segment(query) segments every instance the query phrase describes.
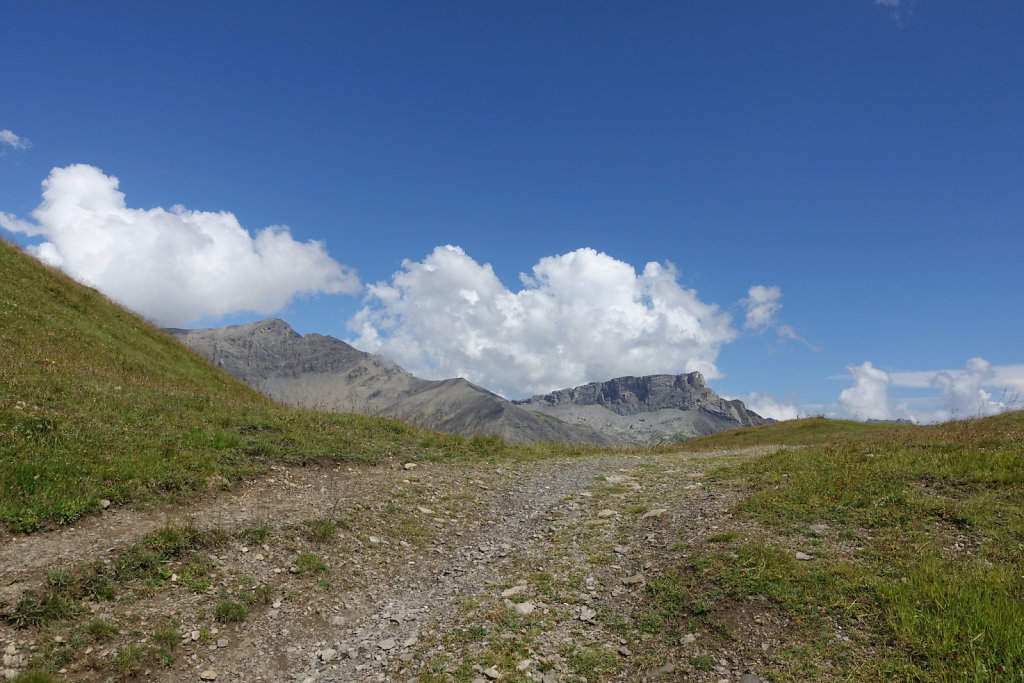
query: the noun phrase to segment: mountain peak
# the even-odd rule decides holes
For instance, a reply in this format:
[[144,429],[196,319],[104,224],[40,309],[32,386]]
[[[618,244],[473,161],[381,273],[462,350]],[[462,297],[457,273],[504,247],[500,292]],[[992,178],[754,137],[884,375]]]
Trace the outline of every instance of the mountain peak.
[[742,401],[723,399],[707,386],[704,376],[699,371],[676,375],[627,376],[556,391],[514,402],[529,409],[544,413],[570,423],[585,425],[607,432],[619,434],[623,440],[638,440],[642,442],[677,441],[699,435],[766,423],[762,417],[746,409]]
[[716,400],[721,401],[720,397],[708,388],[703,375],[699,371],[676,375],[623,376],[602,382],[594,382],[568,389],[563,389],[516,402],[522,404],[555,406],[564,404],[589,405],[599,405],[619,415],[628,415],[667,408],[691,409]]

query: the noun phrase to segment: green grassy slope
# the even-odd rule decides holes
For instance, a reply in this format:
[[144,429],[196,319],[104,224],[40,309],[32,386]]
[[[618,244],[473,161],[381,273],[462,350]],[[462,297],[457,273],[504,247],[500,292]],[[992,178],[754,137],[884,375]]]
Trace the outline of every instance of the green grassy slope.
[[0,523],[15,531],[27,531],[54,523],[68,523],[98,508],[103,498],[118,503],[173,499],[261,471],[267,461],[303,462],[323,458],[373,461],[382,456],[429,457],[496,447],[489,443],[428,432],[388,420],[351,415],[328,415],[284,409],[212,366],[171,338],[94,291],[47,267],[0,239]]
[[[914,443],[969,442],[987,440],[1002,440],[1018,438],[1024,434],[1024,410],[992,416],[925,426],[885,423],[869,423],[816,417],[785,421],[757,427],[751,427],[700,437],[687,441],[681,447],[685,451],[699,452],[765,446],[811,446],[849,444]],[[670,450],[677,451],[681,446],[676,445]]]
[[917,426],[885,423],[869,423],[813,417],[774,423],[757,427],[751,427],[700,437],[686,441],[682,448],[687,451],[705,451],[734,449],[768,445],[816,445],[846,441],[863,441],[867,439],[880,439],[891,438],[904,432],[918,430]]
[[[734,511],[776,534],[776,544],[739,539],[727,549],[692,559],[682,572],[691,583],[707,582],[717,591],[742,595],[745,591],[778,596],[806,626],[806,648],[787,673],[799,680],[827,678],[835,674],[817,663],[837,659],[829,635],[832,623],[869,634],[869,642],[846,671],[858,680],[1024,681],[1024,573],[1024,410],[990,417],[923,427],[849,423],[822,419],[801,420],[706,437],[683,447],[704,450],[761,444],[779,446],[774,452],[716,472],[719,483],[747,486],[752,493]],[[813,563],[794,562],[792,553],[781,549],[795,545],[818,557]]]

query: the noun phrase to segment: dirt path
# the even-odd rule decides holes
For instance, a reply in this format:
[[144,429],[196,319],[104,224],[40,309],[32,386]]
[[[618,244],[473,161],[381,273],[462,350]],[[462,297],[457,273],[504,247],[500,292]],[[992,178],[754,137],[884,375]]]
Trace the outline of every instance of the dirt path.
[[[547,681],[677,679],[690,654],[701,651],[701,634],[686,639],[686,649],[669,656],[637,656],[649,649],[630,621],[642,598],[644,584],[664,569],[672,549],[695,544],[731,523],[727,511],[740,493],[705,483],[704,472],[716,458],[674,456],[614,456],[520,464],[453,463],[371,468],[286,468],[194,507],[154,511],[115,510],[54,533],[4,539],[0,556],[0,599],[11,605],[25,588],[38,584],[49,570],[101,557],[110,560],[128,544],[169,523],[233,531],[258,525],[267,535],[253,544],[236,535],[231,543],[204,556],[210,586],[185,583],[191,564],[171,564],[172,581],[135,591],[131,600],[91,604],[92,617],[116,624],[120,633],[109,641],[83,641],[62,668],[68,680],[105,680],[121,671],[160,681],[195,681],[215,673],[217,681],[363,681],[536,680]],[[77,633],[71,625],[34,633],[0,626],[0,641],[14,664],[24,664],[56,638],[73,642]],[[172,625],[182,636],[166,669],[142,656],[134,669],[121,661],[128,646],[143,652],[158,625]],[[737,680],[758,668],[757,659],[720,651],[706,671],[688,671],[693,680]],[[216,620],[215,606],[261,586],[269,588],[266,604],[253,604],[241,622]],[[343,529],[332,539],[309,539],[307,529],[315,519],[341,520]],[[303,555],[322,561],[323,569],[305,570]]]

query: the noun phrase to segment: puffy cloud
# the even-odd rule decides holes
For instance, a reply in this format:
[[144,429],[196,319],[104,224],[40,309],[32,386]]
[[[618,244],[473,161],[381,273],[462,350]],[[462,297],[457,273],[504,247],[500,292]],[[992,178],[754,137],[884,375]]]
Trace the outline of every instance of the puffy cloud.
[[775,286],[754,285],[748,291],[748,298],[741,300],[746,308],[745,328],[757,331],[762,331],[774,325],[777,312],[782,308],[780,301],[782,295],[780,287]]
[[243,310],[266,315],[281,310],[296,295],[306,293],[357,293],[361,287],[355,272],[331,259],[321,242],[296,242],[284,226],[269,226],[252,236],[230,212],[191,211],[181,206],[143,210],[128,208],[117,179],[92,166],[80,164],[54,169],[43,183],[43,201],[32,213],[33,222],[0,213],[0,227],[49,240],[29,249],[40,259],[97,288],[115,300],[164,326],[182,326],[206,317],[216,317]]
[[16,135],[12,130],[4,129],[0,131],[0,146],[7,145],[15,149],[25,149],[31,146],[31,142],[27,139]]
[[437,247],[421,261],[406,260],[390,281],[369,285],[366,304],[348,324],[358,338],[352,342],[360,348],[390,356],[412,372],[430,377],[462,376],[505,395],[519,397],[618,376],[699,370],[711,379],[720,375],[715,364],[720,347],[736,338],[729,314],[699,300],[695,291],[680,287],[672,264],[648,263],[640,275],[628,264],[588,248],[540,259],[529,274],[520,275],[522,287],[517,292],[505,288],[489,264],[479,264],[457,246]]
[[1007,405],[1002,401],[993,401],[991,393],[981,387],[992,386],[996,378],[996,374],[991,363],[978,357],[967,360],[965,370],[957,372],[940,371],[933,376],[930,383],[942,391],[944,402],[943,408],[948,418],[966,418],[994,414],[1007,409]]
[[[971,361],[980,361],[987,364],[987,368],[982,372],[987,378],[987,386],[1004,390],[1009,393],[1018,392],[1024,392],[1024,364],[1008,365],[992,365],[981,359],[970,359],[965,369],[928,370],[922,371],[901,371],[891,373],[893,387],[924,388],[936,386],[935,379],[937,375],[943,374],[955,377],[962,373],[969,372],[972,365],[980,369],[982,366]],[[980,374],[976,369],[976,374]]]
[[763,417],[775,419],[779,421],[797,419],[801,413],[800,407],[794,403],[784,402],[770,395],[754,392],[740,398],[748,408]]
[[[934,370],[885,373],[868,364],[848,367],[856,384],[840,393],[840,406],[847,416],[863,419],[880,416],[881,406],[885,406],[887,418],[904,417],[919,423],[930,423],[995,414],[1006,410],[1019,409],[1024,395],[1024,365],[1011,365],[997,366],[982,358],[975,357],[968,360],[962,370]],[[892,409],[888,394],[889,388],[930,390],[930,395],[921,395],[907,398],[899,405]],[[869,410],[868,406],[880,406],[876,411]]]
[[888,398],[888,387],[891,381],[889,374],[874,367],[870,361],[858,366],[853,365],[846,367],[856,384],[841,391],[839,398],[839,406],[847,416],[857,419],[890,419],[892,414]]
[[754,285],[748,291],[748,297],[739,301],[746,309],[744,328],[757,332],[762,332],[773,327],[780,336],[796,340],[803,341],[793,328],[779,321],[777,315],[782,307],[781,301],[782,293],[778,286]]

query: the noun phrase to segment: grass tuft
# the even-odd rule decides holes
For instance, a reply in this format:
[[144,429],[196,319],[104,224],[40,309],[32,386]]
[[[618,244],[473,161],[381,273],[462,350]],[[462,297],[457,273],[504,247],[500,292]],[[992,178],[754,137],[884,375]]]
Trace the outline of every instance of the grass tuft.
[[240,602],[232,600],[224,600],[217,605],[214,612],[216,619],[223,622],[242,622],[248,615],[248,610],[246,606]]

